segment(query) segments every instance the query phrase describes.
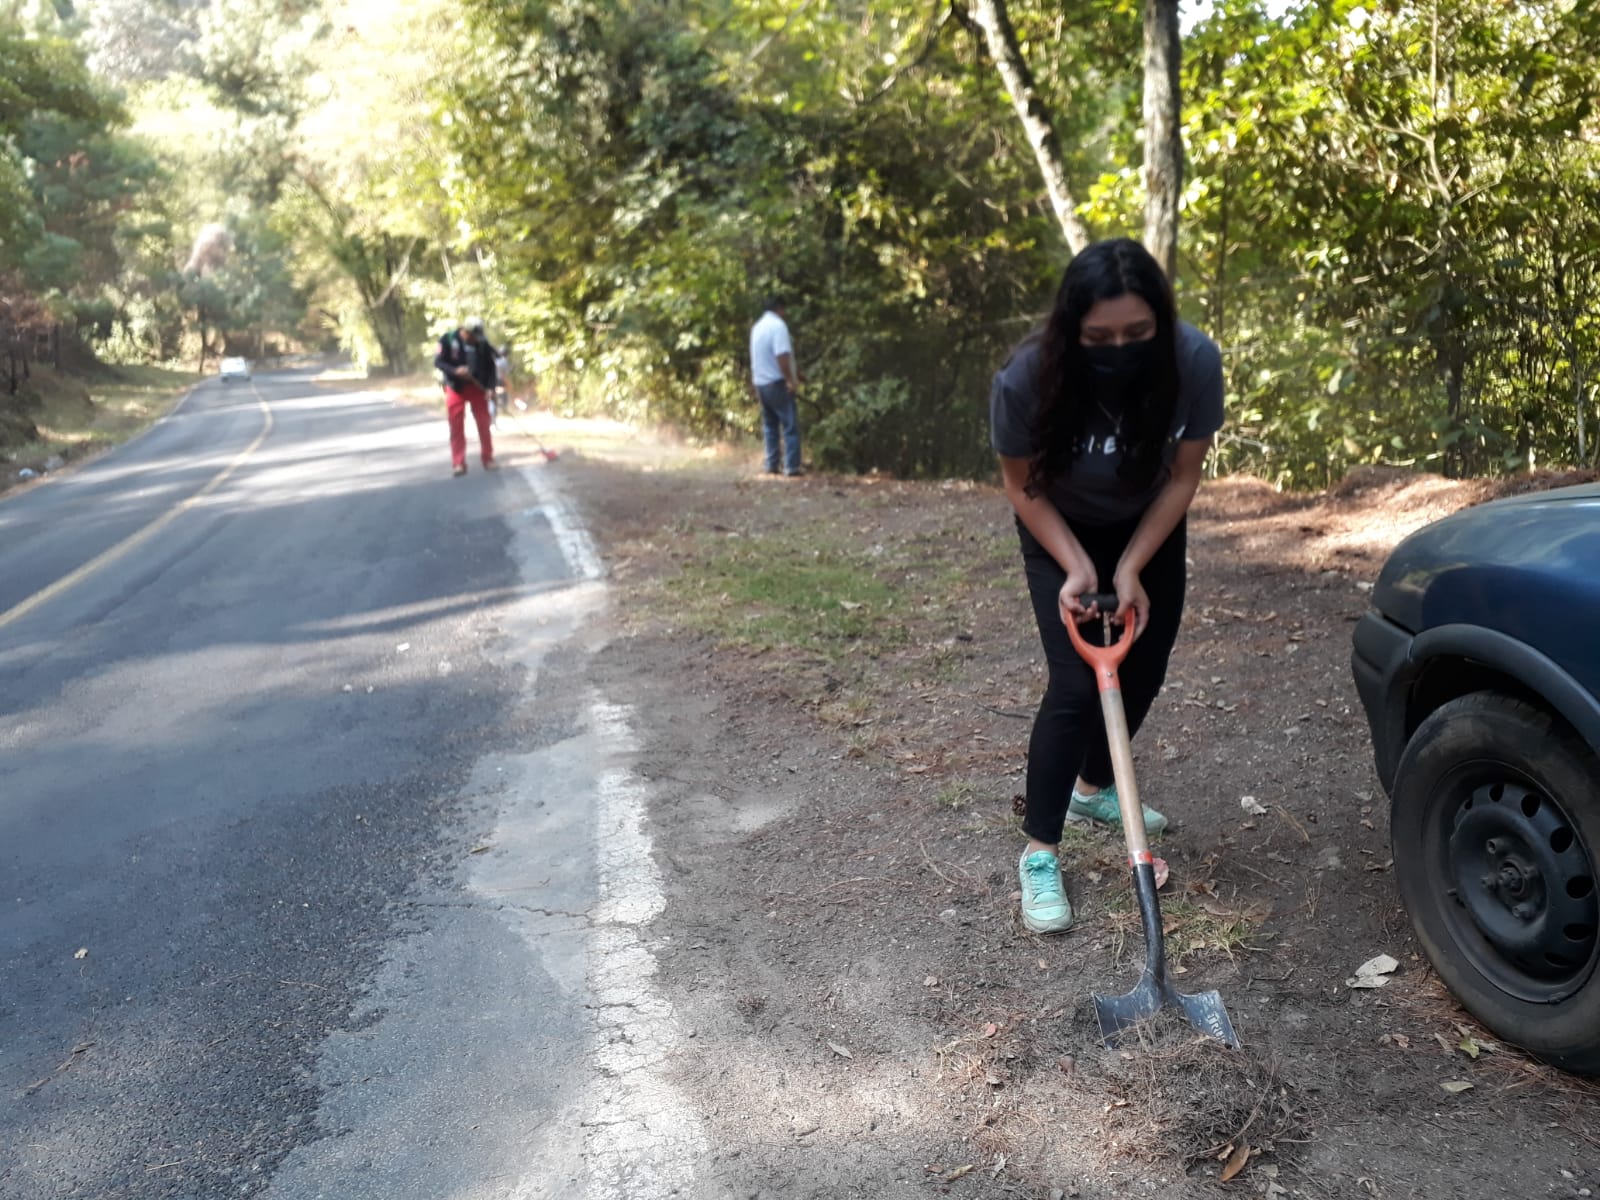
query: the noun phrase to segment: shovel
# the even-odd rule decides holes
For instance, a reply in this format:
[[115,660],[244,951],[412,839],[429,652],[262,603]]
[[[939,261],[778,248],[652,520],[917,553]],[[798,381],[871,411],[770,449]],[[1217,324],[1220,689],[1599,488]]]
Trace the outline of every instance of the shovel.
[[1136,633],[1133,620],[1126,621],[1121,637],[1112,644],[1109,630],[1119,601],[1115,595],[1091,594],[1080,597],[1083,605],[1100,609],[1105,646],[1090,646],[1073,620],[1066,623],[1074,647],[1096,675],[1122,822],[1144,934],[1146,956],[1143,972],[1134,990],[1122,995],[1093,997],[1103,1044],[1112,1048],[1124,1032],[1156,1015],[1165,1004],[1178,1008],[1192,1026],[1230,1048],[1240,1046],[1220,994],[1216,990],[1195,994],[1179,993],[1168,980],[1161,910],[1134,772],[1130,741],[1117,670],[1129,651]]

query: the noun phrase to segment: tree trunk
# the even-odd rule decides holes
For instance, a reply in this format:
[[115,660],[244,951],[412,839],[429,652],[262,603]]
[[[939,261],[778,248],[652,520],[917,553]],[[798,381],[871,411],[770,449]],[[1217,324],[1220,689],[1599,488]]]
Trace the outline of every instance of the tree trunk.
[[1577,441],[1577,453],[1576,464],[1581,467],[1587,463],[1586,430],[1586,418],[1584,409],[1585,385],[1580,358],[1573,352],[1572,359],[1572,372],[1574,380],[1574,394]]
[[[1446,371],[1447,414],[1449,418],[1449,428],[1460,433],[1463,413],[1464,387],[1464,357],[1459,343],[1453,332],[1446,335],[1441,355]],[[1467,476],[1468,458],[1464,437],[1459,437],[1446,450],[1443,462],[1443,473],[1449,478],[1461,478]]]
[[1220,226],[1216,255],[1211,313],[1212,317],[1211,335],[1220,344],[1226,344],[1226,307],[1227,265],[1230,232],[1229,211],[1230,188],[1228,175],[1225,168],[1220,179],[1219,222]]
[[395,375],[405,375],[410,369],[411,350],[406,337],[406,307],[399,288],[409,272],[409,260],[415,245],[415,240],[400,253],[398,240],[385,233],[383,240],[386,285],[382,298],[383,318],[390,330],[390,344],[385,350],[387,361]]
[[1179,203],[1183,182],[1180,79],[1181,37],[1178,0],[1146,0],[1143,15],[1144,47],[1143,87],[1144,165],[1146,192],[1144,240],[1147,249],[1164,268],[1170,280],[1176,280]]
[[397,294],[392,293],[385,298],[379,311],[374,314],[374,325],[386,362],[394,375],[404,375],[409,371],[411,358],[410,349],[405,336],[406,318],[404,307]]
[[1037,92],[1030,69],[1023,57],[1003,0],[975,0],[973,11],[1033,151],[1046,185],[1055,217],[1070,251],[1075,255],[1090,243],[1088,231],[1078,214],[1067,184],[1065,166],[1050,113]]
[[403,303],[393,289],[378,291],[377,280],[369,275],[357,285],[363,297],[363,306],[367,324],[377,342],[383,364],[390,374],[400,375],[409,369],[410,352],[405,340],[405,312]]

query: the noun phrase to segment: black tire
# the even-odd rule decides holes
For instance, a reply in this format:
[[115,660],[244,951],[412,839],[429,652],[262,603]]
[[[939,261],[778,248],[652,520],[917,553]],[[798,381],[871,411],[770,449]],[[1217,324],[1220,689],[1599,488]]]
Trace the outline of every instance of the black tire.
[[1402,753],[1394,784],[1391,825],[1397,883],[1424,953],[1459,1001],[1496,1034],[1559,1068],[1600,1075],[1600,896],[1596,890],[1600,848],[1600,759],[1565,723],[1533,705],[1500,693],[1480,692],[1450,701],[1423,721]]

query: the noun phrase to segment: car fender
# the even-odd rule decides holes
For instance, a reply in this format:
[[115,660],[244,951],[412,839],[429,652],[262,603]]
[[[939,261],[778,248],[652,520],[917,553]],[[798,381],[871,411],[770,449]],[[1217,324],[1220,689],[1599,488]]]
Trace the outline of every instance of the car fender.
[[1354,682],[1370,726],[1377,772],[1386,792],[1391,786],[1395,768],[1409,732],[1406,725],[1406,703],[1415,672],[1409,660],[1412,635],[1373,609],[1360,619],[1354,630],[1351,665]]
[[1430,661],[1444,658],[1469,659],[1517,681],[1571,725],[1596,753],[1600,755],[1600,701],[1547,655],[1506,634],[1477,625],[1446,624],[1425,631],[1411,640],[1407,655],[1409,669],[1404,673],[1413,682]]

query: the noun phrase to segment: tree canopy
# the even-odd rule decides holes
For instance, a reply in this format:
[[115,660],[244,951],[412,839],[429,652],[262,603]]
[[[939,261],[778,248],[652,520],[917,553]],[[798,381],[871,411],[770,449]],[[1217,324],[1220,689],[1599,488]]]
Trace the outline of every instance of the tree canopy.
[[986,472],[988,377],[1048,304],[1063,265],[1085,238],[1177,228],[1175,287],[1184,313],[1224,347],[1231,416],[1214,461],[1296,487],[1322,484],[1356,463],[1398,463],[1473,474],[1594,460],[1600,157],[1593,98],[1600,87],[1600,19],[1592,0],[1312,0],[1299,6],[1218,0],[1178,39],[1177,107],[1170,107],[1174,7],[1166,0],[519,0],[400,0],[379,10],[347,0],[104,0],[93,5],[15,5],[0,25],[0,286],[69,325],[105,357],[160,357],[337,343],[376,368],[412,370],[427,339],[467,311],[481,312],[562,405],[672,423],[711,436],[751,428],[755,415],[744,385],[744,335],[765,294],[785,294],[808,386],[803,416],[825,466],[933,474]]

